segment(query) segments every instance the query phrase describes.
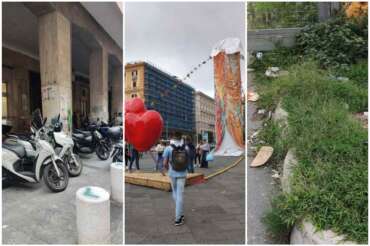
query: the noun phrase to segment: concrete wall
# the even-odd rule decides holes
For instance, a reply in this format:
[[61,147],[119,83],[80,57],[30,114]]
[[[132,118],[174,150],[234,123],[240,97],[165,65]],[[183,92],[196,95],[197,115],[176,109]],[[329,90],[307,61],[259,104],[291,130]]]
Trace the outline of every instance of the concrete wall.
[[281,45],[285,47],[292,47],[295,42],[295,37],[302,28],[282,28],[278,29],[268,29],[252,30],[248,30],[248,51],[268,51],[274,49],[277,45]]
[[72,2],[55,2],[54,5],[57,11],[63,14],[72,23],[85,29],[89,32],[92,33],[99,43],[102,46],[106,49],[107,53],[115,55],[119,61],[123,64],[123,54],[122,50],[115,42],[105,31],[91,16],[86,10],[86,9],[82,7],[80,3]]

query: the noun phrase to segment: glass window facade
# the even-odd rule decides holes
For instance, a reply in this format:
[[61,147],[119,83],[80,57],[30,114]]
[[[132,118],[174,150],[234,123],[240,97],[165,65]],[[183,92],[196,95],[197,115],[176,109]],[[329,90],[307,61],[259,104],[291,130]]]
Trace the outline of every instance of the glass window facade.
[[175,130],[193,134],[195,131],[195,114],[194,116],[195,91],[191,86],[187,85],[176,78],[156,68],[149,64],[145,64],[144,83],[144,88],[145,104],[148,109],[154,109],[160,113],[164,121],[164,127],[163,134],[165,135],[167,131],[171,132]]

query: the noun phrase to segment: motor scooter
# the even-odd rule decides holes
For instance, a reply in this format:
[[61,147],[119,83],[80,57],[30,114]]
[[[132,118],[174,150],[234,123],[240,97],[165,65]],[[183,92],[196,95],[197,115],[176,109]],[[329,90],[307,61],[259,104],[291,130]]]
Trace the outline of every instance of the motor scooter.
[[36,119],[36,117],[41,117],[36,113],[34,113],[31,128],[31,132],[32,134],[29,140],[22,139],[14,135],[10,135],[11,125],[3,126],[3,133],[4,135],[2,147],[2,181],[5,186],[15,181],[34,183],[38,183],[43,179],[47,187],[54,192],[60,192],[66,189],[68,185],[69,176],[68,171],[62,159],[58,157],[50,143],[40,138],[40,136],[43,132],[46,120]]
[[109,158],[111,149],[106,141],[101,134],[96,128],[93,128],[89,130],[91,131],[87,131],[76,129],[75,129],[72,135],[72,138],[74,142],[74,151],[75,153],[84,154],[90,154],[94,152],[94,150],[98,157],[98,158],[102,160],[106,160]]
[[119,142],[115,144],[114,143],[113,150],[112,155],[111,155],[113,162],[123,162],[123,142],[121,141]]
[[83,166],[82,162],[79,156],[73,152],[74,147],[74,143],[73,139],[62,131],[63,125],[60,119],[60,113],[58,116],[51,119],[51,123],[49,127],[47,127],[45,131],[47,136],[44,136],[53,146],[57,154],[64,162],[67,167],[70,176],[73,177],[79,176],[82,172]]

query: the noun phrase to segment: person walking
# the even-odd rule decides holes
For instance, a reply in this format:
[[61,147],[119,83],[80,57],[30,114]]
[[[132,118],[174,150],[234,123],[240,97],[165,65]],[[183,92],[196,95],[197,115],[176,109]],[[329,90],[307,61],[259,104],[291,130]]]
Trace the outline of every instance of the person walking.
[[163,168],[163,154],[165,147],[165,145],[163,141],[160,141],[156,147],[155,150],[157,153],[156,165],[155,170],[158,171],[162,172]]
[[202,156],[201,168],[208,168],[208,162],[206,158],[208,153],[209,153],[210,149],[210,146],[207,141],[204,141],[200,148],[201,148]]
[[131,158],[129,167],[129,171],[133,170],[132,169],[132,165],[135,160],[136,170],[140,170],[139,161],[140,155],[139,157],[139,153],[132,145]]
[[194,164],[195,154],[196,150],[194,145],[193,145],[191,136],[186,136],[185,141],[186,150],[188,153],[189,160],[188,161],[188,165],[187,169],[189,173],[194,173]]
[[127,170],[128,166],[129,161],[130,163],[131,157],[130,159],[131,153],[129,144],[125,143],[125,165]]
[[187,171],[188,159],[188,155],[186,151],[185,145],[181,138],[181,133],[175,132],[171,138],[170,145],[166,147],[163,154],[164,166],[167,171],[168,169],[168,176],[170,177],[172,192],[172,197],[175,203],[175,226],[179,226],[183,224],[185,219],[183,207],[184,199],[183,195],[185,187]]
[[[202,143],[202,142],[200,139],[196,147],[195,163],[199,168],[201,165],[201,151],[200,147]],[[197,165],[197,161],[198,159],[198,163]]]

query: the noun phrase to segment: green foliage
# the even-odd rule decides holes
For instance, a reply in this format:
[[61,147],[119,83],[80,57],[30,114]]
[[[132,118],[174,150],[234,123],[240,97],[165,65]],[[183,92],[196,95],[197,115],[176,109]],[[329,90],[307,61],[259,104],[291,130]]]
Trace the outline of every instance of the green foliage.
[[362,87],[367,88],[368,86],[368,65],[367,60],[364,59],[355,64],[353,64],[349,66],[343,66],[338,69],[332,69],[331,73],[335,76],[340,77],[347,77],[358,85]]
[[312,2],[254,2],[252,3],[248,3],[248,28],[251,29],[281,28],[294,27],[301,27],[309,23],[316,22],[318,17],[317,12],[317,4]]
[[[286,143],[289,147],[295,148],[299,162],[293,173],[292,192],[288,194],[284,193],[273,201],[273,209],[266,214],[264,221],[274,233],[288,232],[293,225],[305,218],[311,220],[318,229],[332,229],[338,233],[346,235],[348,240],[352,240],[362,243],[367,243],[368,231],[368,165],[367,132],[358,121],[354,119],[351,113],[367,109],[367,90],[352,81],[340,81],[330,78],[327,71],[319,69],[315,63],[308,62],[292,66],[289,70],[289,75],[262,82],[264,91],[259,91],[274,98],[273,104],[283,97],[283,105],[289,114],[289,125]],[[271,138],[272,142],[275,135],[270,133]],[[272,130],[268,128],[267,132]]]
[[[269,67],[273,66],[277,66],[281,68],[287,68],[291,65],[299,63],[301,59],[302,58],[297,55],[295,49],[282,47],[278,48],[268,52],[264,52],[263,55],[262,59],[255,59],[253,63],[249,65],[249,67],[261,72],[263,72]],[[254,52],[253,55],[255,58],[256,54]]]
[[339,67],[345,65],[356,63],[358,59],[367,57],[367,31],[364,31],[365,25],[353,21],[349,21],[342,17],[338,17],[325,22],[318,23],[305,27],[297,36],[296,41],[296,45],[299,52],[307,56],[312,57],[319,62],[322,67]]
[[270,120],[266,122],[266,126],[262,129],[258,136],[258,139],[263,141],[265,146],[265,144],[266,144],[272,147],[273,147],[274,151],[272,157],[270,158],[270,162],[277,164],[281,163],[281,162],[284,158],[287,151],[287,144],[285,140],[282,136],[282,132],[283,130],[279,125],[279,124],[273,121]]

